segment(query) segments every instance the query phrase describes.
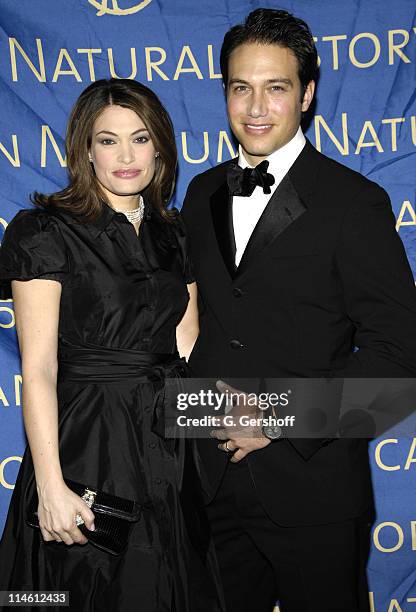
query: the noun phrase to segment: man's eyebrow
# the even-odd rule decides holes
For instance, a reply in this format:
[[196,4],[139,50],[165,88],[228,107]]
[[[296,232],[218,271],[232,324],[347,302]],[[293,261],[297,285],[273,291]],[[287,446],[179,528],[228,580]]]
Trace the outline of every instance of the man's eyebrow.
[[276,83],[284,83],[288,85],[292,85],[293,83],[291,79],[290,78],[280,77],[276,77],[278,78],[269,79],[265,82],[268,84]]
[[[293,81],[289,78],[283,77],[276,77],[271,79],[267,79],[265,82],[266,84],[279,83],[283,83],[289,85],[293,85]],[[229,80],[229,85],[238,83],[241,84],[249,85],[251,84],[243,79],[237,78],[233,78]]]
[[[102,130],[98,132],[97,132],[96,136],[98,136],[100,134],[106,134],[114,136],[118,136],[118,134],[108,130]],[[132,136],[139,133],[149,131],[145,128],[140,128],[132,133],[131,136]]]

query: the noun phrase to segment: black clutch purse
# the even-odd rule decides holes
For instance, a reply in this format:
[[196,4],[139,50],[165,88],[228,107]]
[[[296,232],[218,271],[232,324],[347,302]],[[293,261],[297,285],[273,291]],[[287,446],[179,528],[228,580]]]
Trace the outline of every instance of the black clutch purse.
[[[113,555],[118,555],[125,550],[133,523],[138,521],[141,517],[142,506],[137,502],[112,495],[70,480],[65,480],[66,485],[74,492],[81,497],[94,513],[95,517],[94,523],[96,531],[91,531],[83,524],[78,524],[79,528],[88,539],[91,544]],[[27,508],[27,522],[30,527],[40,528],[37,515],[38,501],[36,486],[33,486],[32,492],[29,496]]]

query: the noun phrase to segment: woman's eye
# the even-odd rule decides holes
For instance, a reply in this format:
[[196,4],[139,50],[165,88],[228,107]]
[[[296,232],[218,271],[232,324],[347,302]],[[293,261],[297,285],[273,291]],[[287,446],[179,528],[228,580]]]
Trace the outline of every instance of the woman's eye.
[[107,138],[105,139],[101,139],[99,142],[104,145],[107,145],[114,144],[114,140]]
[[149,142],[149,137],[145,136],[140,136],[135,139],[135,143],[136,142],[144,144],[148,142]]

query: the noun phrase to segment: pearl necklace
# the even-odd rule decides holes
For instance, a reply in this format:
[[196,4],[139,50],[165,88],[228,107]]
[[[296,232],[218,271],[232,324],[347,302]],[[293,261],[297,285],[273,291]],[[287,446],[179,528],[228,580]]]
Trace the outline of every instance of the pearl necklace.
[[129,222],[133,223],[139,223],[142,221],[144,214],[144,204],[143,197],[139,194],[139,205],[137,209],[131,210],[123,211],[125,210],[114,209],[118,212],[120,212],[125,215]]

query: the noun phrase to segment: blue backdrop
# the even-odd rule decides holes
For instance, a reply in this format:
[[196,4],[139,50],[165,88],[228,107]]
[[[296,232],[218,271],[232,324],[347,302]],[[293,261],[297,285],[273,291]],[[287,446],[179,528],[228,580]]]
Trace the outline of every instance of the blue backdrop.
[[[390,194],[399,232],[414,272],[416,268],[415,160],[416,132],[415,55],[416,29],[414,0],[398,0],[393,4],[387,0],[285,0],[281,2],[248,0],[73,0],[22,0],[15,2],[0,0],[0,165],[2,188],[0,215],[0,240],[3,229],[20,208],[29,206],[28,194],[34,190],[51,192],[61,188],[66,182],[63,142],[68,112],[81,91],[94,80],[108,76],[134,78],[152,87],[170,111],[175,126],[180,162],[175,204],[180,208],[187,184],[193,175],[236,154],[227,125],[219,65],[219,52],[224,32],[258,6],[286,9],[307,20],[315,36],[321,64],[315,114],[306,134],[318,149],[380,183]],[[396,439],[392,434],[371,443],[371,458],[377,507],[369,569],[370,597],[374,612],[395,612],[416,610],[416,437]],[[21,407],[21,379],[12,302],[2,301],[0,311],[0,530],[3,524],[24,446]]]

